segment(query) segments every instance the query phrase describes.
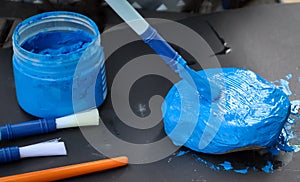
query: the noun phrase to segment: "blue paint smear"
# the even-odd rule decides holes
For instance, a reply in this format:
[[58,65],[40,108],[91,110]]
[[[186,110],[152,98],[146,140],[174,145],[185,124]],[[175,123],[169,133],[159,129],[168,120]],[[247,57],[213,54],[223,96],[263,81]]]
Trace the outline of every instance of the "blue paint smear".
[[[234,168],[231,163],[232,162],[226,161],[222,162],[224,163],[218,164],[216,165],[212,163],[207,161],[195,154],[192,154],[192,155],[195,159],[211,169],[216,171],[220,171],[222,169],[218,166],[222,166],[223,167],[222,170],[227,171],[231,171],[242,174],[245,174],[249,172],[249,169],[251,169],[254,171],[258,171],[256,167],[255,166],[249,167],[251,166],[247,166],[243,169],[234,169]],[[267,161],[267,164],[260,170],[266,173],[273,173],[274,170],[273,165],[270,161]]]
[[249,167],[248,167],[244,169],[235,169],[234,172],[242,174],[246,174],[248,171]]
[[300,105],[300,100],[294,100],[292,101],[291,102],[291,114],[295,115],[299,115]]
[[192,156],[196,158],[196,160],[202,163],[207,166],[210,164],[205,160],[198,156],[194,154]]
[[[295,125],[300,119],[299,111],[300,107],[300,101],[298,100],[294,100],[292,101],[291,102],[291,108],[290,114],[291,114],[288,119],[288,120],[287,124],[286,122],[279,137],[279,141],[277,145],[274,148],[272,152],[273,155],[278,155],[279,151],[282,150],[286,152],[298,152],[299,150],[299,145],[291,145],[290,142],[291,139],[298,139],[298,136],[295,134],[293,125]],[[276,151],[277,149],[277,153]]]
[[228,171],[232,169],[233,169],[233,168],[230,162],[226,161],[224,161],[224,163],[218,165],[225,167],[224,168],[224,170]]
[[289,87],[289,82],[287,80],[281,79],[280,79],[280,85],[282,86],[280,86],[283,92],[288,96],[292,95],[292,93]]
[[[203,95],[199,95],[186,81],[182,80],[172,87],[165,99],[162,108],[164,114],[164,125],[165,131],[175,145],[179,146],[183,145],[195,151],[213,154],[219,154],[229,152],[246,147],[256,146],[263,147],[269,147],[276,146],[279,142],[279,137],[290,113],[290,103],[287,95],[281,89],[249,70],[234,68],[224,68],[220,69],[208,69],[197,73],[202,77],[207,74],[211,75],[207,78],[216,85],[219,85],[223,88],[219,99],[212,102]],[[213,139],[210,141],[205,141],[208,145],[202,148],[198,146],[209,137]],[[194,128],[190,133],[186,132],[187,128]],[[198,98],[197,103],[194,97]],[[182,105],[187,106],[189,107],[182,107]]]
[[213,165],[212,166],[211,164],[210,169],[217,171],[220,171],[220,167]]
[[289,124],[293,124],[296,123],[296,119],[294,118],[288,118],[288,122]]
[[197,155],[196,154],[192,154],[192,155],[195,159],[203,164],[207,167],[208,167],[213,170],[220,171],[220,167],[214,165],[214,164],[207,161],[203,159]]
[[294,76],[291,74],[287,74],[286,77],[287,80],[289,80]]
[[190,152],[189,150],[185,151],[181,151],[183,150],[179,151],[179,153],[175,156],[179,156],[177,157],[182,156]]
[[274,169],[273,168],[273,164],[269,161],[267,161],[267,165],[262,168],[262,172],[263,171],[267,173],[273,173]]

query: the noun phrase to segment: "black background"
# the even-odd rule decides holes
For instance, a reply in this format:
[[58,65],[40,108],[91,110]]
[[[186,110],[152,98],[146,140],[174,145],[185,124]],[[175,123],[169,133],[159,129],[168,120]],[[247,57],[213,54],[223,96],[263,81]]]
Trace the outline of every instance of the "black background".
[[[232,48],[232,53],[225,55],[219,55],[218,58],[222,67],[239,67],[253,70],[268,80],[277,80],[292,72],[294,77],[290,82],[292,93],[300,94],[300,84],[297,80],[300,75],[300,51],[300,18],[299,5],[270,5],[229,11],[203,16],[198,16],[183,14],[142,12],[145,17],[160,17],[177,20],[198,32],[211,46],[215,52],[219,52],[223,47],[221,43],[208,25],[207,20]],[[64,181],[202,181],[300,181],[300,154],[294,154],[293,159],[287,166],[278,168],[273,174],[266,174],[262,172],[250,172],[245,175],[223,171],[218,172],[210,169],[195,159],[194,154],[215,164],[227,160],[232,162],[236,168],[242,168],[248,165],[262,167],[269,158],[268,155],[261,155],[253,151],[249,151],[217,156],[191,152],[181,157],[170,156],[157,162],[141,165],[131,165],[121,168],[74,178]],[[66,144],[69,156],[26,159],[8,164],[0,164],[0,176],[4,176],[55,167],[101,159],[105,157],[94,149],[85,139],[78,128],[57,131],[54,133],[17,139],[10,141],[0,141],[0,147],[14,146],[22,146],[61,137]],[[11,61],[12,49],[0,49],[0,125],[33,119],[19,108],[16,100]],[[149,139],[156,140],[165,135],[161,124],[145,133],[132,132],[131,128],[124,125],[116,116],[111,105],[110,92],[106,100],[99,109],[100,115],[109,129],[120,138],[135,139],[137,143]],[[149,76],[140,79],[134,86],[131,93],[130,103],[133,107],[136,103],[146,102],[148,97],[155,94],[165,95],[171,86],[170,82],[160,77],[154,76]],[[141,42],[135,42],[121,48],[106,61],[107,81],[109,87],[116,73],[126,62],[135,57],[151,51],[148,47]],[[3,3],[0,8],[0,17],[27,17],[40,12],[36,7],[20,3]],[[108,27],[121,21],[111,10],[104,10],[107,18],[103,23]],[[90,15],[91,19],[99,19],[103,12]],[[151,133],[158,133],[158,138],[151,136]],[[184,51],[177,47],[177,50],[187,56]],[[293,95],[290,100],[298,98]],[[196,69],[200,68],[196,65],[192,65]],[[106,42],[102,42],[105,48]]]

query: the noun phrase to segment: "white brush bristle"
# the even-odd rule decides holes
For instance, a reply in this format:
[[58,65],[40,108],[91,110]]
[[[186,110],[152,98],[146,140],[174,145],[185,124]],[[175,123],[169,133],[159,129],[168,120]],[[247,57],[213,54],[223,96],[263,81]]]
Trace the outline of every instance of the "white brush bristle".
[[57,129],[75,127],[84,126],[88,126],[99,125],[99,114],[97,109],[92,109],[94,110],[84,111],[86,112],[75,113],[75,114],[60,118],[56,119],[56,127]]
[[54,141],[52,142],[44,142],[27,146],[19,148],[21,158],[32,157],[48,156],[52,156],[67,155],[67,153],[64,142]]

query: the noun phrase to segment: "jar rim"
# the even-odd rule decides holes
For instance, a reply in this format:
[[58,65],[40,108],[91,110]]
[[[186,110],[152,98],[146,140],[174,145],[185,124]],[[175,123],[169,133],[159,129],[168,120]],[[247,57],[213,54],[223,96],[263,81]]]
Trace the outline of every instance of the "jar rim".
[[88,47],[94,43],[96,41],[100,34],[97,26],[95,22],[88,17],[84,15],[78,13],[67,11],[51,11],[32,16],[24,20],[16,26],[12,37],[13,41],[13,45],[22,52],[24,53],[32,56],[44,58],[49,57],[53,58],[58,57],[69,57],[71,53],[72,54],[80,53],[84,51],[87,47],[83,48],[80,48],[74,51],[64,54],[53,55],[47,54],[41,54],[32,52],[25,49],[18,43],[20,35],[19,31],[20,29],[28,27],[33,24],[39,21],[44,20],[48,20],[46,19],[57,17],[61,15],[66,15],[68,16],[80,18],[87,21],[91,26],[92,27],[94,32],[95,32],[95,35],[92,35],[92,41],[88,43]]

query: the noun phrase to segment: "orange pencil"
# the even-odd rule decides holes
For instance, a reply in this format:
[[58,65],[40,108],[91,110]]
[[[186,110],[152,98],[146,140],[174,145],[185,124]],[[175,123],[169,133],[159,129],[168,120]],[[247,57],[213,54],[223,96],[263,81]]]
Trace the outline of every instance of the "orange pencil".
[[21,174],[14,175],[0,178],[0,181],[3,182],[13,181],[16,182],[31,182],[52,181],[64,179],[77,176],[91,173],[105,170],[118,167],[124,166],[128,164],[128,158],[125,156],[121,156],[119,157],[95,161],[72,165],[49,169],[38,171]]

